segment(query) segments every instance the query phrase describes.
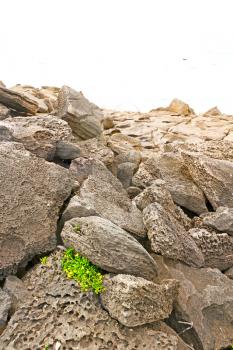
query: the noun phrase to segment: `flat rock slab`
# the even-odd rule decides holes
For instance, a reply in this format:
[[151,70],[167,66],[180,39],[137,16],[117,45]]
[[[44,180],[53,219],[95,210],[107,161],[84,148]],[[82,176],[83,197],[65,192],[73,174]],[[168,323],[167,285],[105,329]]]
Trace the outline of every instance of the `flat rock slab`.
[[86,257],[94,264],[109,272],[130,274],[142,277],[153,281],[157,275],[156,265],[155,263],[149,254],[137,240],[125,231],[108,220],[95,216],[88,216],[90,217],[76,218],[72,219],[66,222],[61,235],[62,238],[66,247],[73,247],[82,255]]
[[134,328],[125,327],[112,318],[101,306],[97,297],[91,293],[82,293],[75,281],[69,280],[61,270],[61,263],[62,253],[58,252],[49,257],[46,265],[40,264],[30,271],[24,278],[24,283],[33,294],[33,298],[29,298],[16,312],[10,320],[6,329],[0,338],[0,350],[12,350],[43,349],[47,346],[52,349],[61,349],[98,350],[102,349],[129,350],[139,349],[148,350],[187,350],[189,349],[174,331],[164,323],[159,322]]
[[109,312],[110,316],[118,320],[122,324],[129,327],[133,327],[162,320],[166,318],[171,314],[173,307],[173,303],[177,296],[178,292],[178,283],[174,280],[164,280],[162,284],[156,284],[139,277],[127,275],[119,275],[113,276],[106,276],[104,280],[105,290],[101,295],[101,301],[103,306]]
[[0,203],[0,278],[15,273],[20,265],[24,265],[34,256],[54,249],[56,245],[56,230],[59,211],[64,202],[69,196],[71,192],[73,184],[70,177],[69,172],[65,169],[52,163],[49,163],[33,155],[19,143],[0,143],[0,194],[1,198]]
[[6,106],[15,110],[19,112],[23,112],[34,115],[38,111],[39,107],[38,103],[33,99],[19,92],[8,89],[0,86],[0,102]]

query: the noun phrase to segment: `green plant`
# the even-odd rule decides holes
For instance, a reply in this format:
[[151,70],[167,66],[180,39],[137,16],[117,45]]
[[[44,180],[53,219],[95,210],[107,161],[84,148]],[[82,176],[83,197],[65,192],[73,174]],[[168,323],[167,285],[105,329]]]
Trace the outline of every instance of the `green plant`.
[[74,231],[76,232],[80,232],[81,228],[80,224],[76,224],[74,227]]
[[47,345],[46,345],[44,350],[49,350],[49,346]]
[[41,257],[40,260],[41,264],[46,265],[48,260],[48,256],[43,256],[45,257]]
[[82,291],[85,292],[91,290],[95,293],[98,294],[104,291],[103,280],[103,276],[99,268],[92,264],[87,258],[83,257],[72,248],[68,248],[64,253],[61,263],[63,271],[66,273],[67,277],[76,280],[79,284]]

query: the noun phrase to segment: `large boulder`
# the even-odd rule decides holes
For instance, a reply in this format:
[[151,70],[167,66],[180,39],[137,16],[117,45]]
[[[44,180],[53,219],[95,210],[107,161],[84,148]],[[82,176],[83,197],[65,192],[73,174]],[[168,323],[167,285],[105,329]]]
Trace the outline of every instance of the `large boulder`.
[[155,256],[159,269],[161,279],[166,278],[173,278],[179,281],[180,285],[178,296],[174,305],[174,311],[169,320],[169,324],[176,330],[189,345],[198,350],[209,350],[226,348],[233,343],[233,291],[233,281],[223,274],[217,269],[205,268],[199,269],[190,267],[184,264],[165,259]]
[[178,292],[178,283],[174,280],[164,280],[162,284],[155,284],[142,278],[128,275],[120,275],[120,274],[113,277],[107,276],[104,280],[105,290],[101,295],[101,302],[105,309],[109,312],[110,316],[117,320],[122,324],[128,327],[133,327],[162,320],[166,318],[171,314],[173,307],[173,303],[177,296]]
[[82,293],[79,288],[77,283],[71,280],[67,279],[61,269],[61,265],[60,261],[62,257],[61,252],[58,252],[49,257],[46,265],[38,265],[26,274],[24,281],[33,296],[24,302],[12,317],[0,339],[0,350],[17,350],[54,348],[55,349],[70,349],[91,350],[110,349],[121,350],[125,349],[132,350],[137,348],[147,350],[187,350],[189,349],[181,339],[172,329],[162,322],[158,322],[133,328],[123,326],[113,319],[110,316],[101,306],[97,297],[91,293]]
[[65,201],[70,195],[73,185],[68,171],[61,167],[38,158],[25,149],[22,144],[2,142],[0,149],[0,191],[1,195],[0,208],[1,215],[0,220],[0,279],[17,271],[18,267],[24,265],[34,256],[54,249],[56,245],[56,230],[59,211]]
[[148,230],[148,235],[151,245],[152,250],[157,253],[173,259],[183,261],[189,265],[201,267],[204,266],[204,256],[191,236],[187,232],[181,221],[174,215],[172,211],[168,211],[160,204],[155,202],[147,206],[143,211],[143,217],[145,225]]
[[57,118],[53,116],[33,116],[29,117],[18,117],[5,119],[4,121],[0,121],[0,128],[5,127],[11,133],[14,140],[23,144],[25,148],[38,156],[46,159],[47,160],[52,160],[55,155],[57,144],[58,142],[70,139],[72,132],[70,128],[66,122]]
[[137,240],[125,231],[108,220],[95,216],[88,216],[90,217],[75,218],[66,222],[61,235],[62,238],[66,247],[73,247],[84,256],[86,257],[94,264],[109,272],[118,273],[130,274],[150,280],[154,280],[157,275],[156,265],[149,254]]
[[214,209],[216,210],[219,206],[233,207],[233,162],[225,160],[214,159],[203,155],[182,151],[182,156],[193,180],[202,190]]
[[193,110],[194,109],[191,109],[189,105],[184,102],[176,98],[172,100],[170,104],[167,108],[167,110],[173,113],[175,113],[187,116],[191,114],[195,114]]
[[92,103],[87,100],[82,93],[83,92],[78,92],[67,86],[63,86],[60,90],[58,97],[57,108],[56,115],[68,122],[73,132],[74,136],[82,140],[89,139],[98,136],[102,133],[102,129],[101,122],[103,117],[101,109]]
[[220,232],[224,232],[229,234],[233,236],[233,208],[223,207],[218,207],[216,211],[217,212],[210,212],[207,214],[202,215],[203,225],[214,229]]
[[49,109],[45,101],[42,99],[38,97],[38,93],[36,92],[39,90],[30,86],[25,86],[18,84],[12,87],[11,86],[11,91],[14,91],[19,93],[26,97],[32,101],[34,101],[38,106],[38,113],[45,113],[49,112]]
[[79,182],[82,183],[79,192],[79,196],[82,200],[82,203],[86,203],[86,206],[93,209],[98,215],[111,221],[120,227],[140,237],[145,237],[146,233],[142,218],[142,214],[135,204],[131,202],[126,191],[119,180],[99,161],[92,159],[77,158],[72,163],[70,169]]
[[39,109],[39,105],[35,99],[23,93],[8,89],[0,86],[0,103],[1,103],[6,106],[19,112],[24,112],[28,114],[32,114],[32,115],[36,114]]

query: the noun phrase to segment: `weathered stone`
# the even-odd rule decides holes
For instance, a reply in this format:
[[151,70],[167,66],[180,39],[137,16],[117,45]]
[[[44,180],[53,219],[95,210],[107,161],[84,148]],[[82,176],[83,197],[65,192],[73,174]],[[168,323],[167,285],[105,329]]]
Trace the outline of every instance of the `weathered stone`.
[[10,109],[9,109],[5,106],[1,104],[0,105],[0,120],[3,120],[10,116]]
[[21,303],[22,304],[29,296],[30,298],[30,294],[23,282],[22,280],[15,276],[11,275],[6,278],[3,288],[3,292],[4,290],[11,298],[11,313],[14,313]]
[[14,139],[13,135],[13,131],[6,127],[7,126],[1,125],[1,120],[0,122],[0,141],[13,141]]
[[12,317],[0,339],[0,350],[10,350],[45,349],[46,346],[52,348],[59,344],[61,349],[98,350],[102,349],[129,350],[139,349],[150,350],[154,349],[159,350],[187,350],[189,349],[174,331],[164,323],[160,322],[149,324],[134,328],[125,327],[110,317],[108,313],[102,308],[97,297],[91,293],[81,293],[77,283],[71,280],[67,279],[61,269],[61,265],[60,261],[62,256],[61,251],[49,257],[46,265],[38,265],[26,274],[24,281],[34,298],[29,298],[16,312]]
[[206,226],[213,228],[220,232],[224,232],[229,234],[233,236],[233,210],[232,208],[222,207],[218,207],[216,211],[217,212],[211,212],[207,214],[202,215],[203,224]]
[[229,278],[233,280],[233,267],[231,267],[231,268],[226,271],[225,270],[225,275]]
[[106,130],[110,129],[114,127],[114,123],[112,119],[109,117],[105,117],[103,121],[103,126],[105,130]]
[[57,144],[58,141],[63,140],[69,140],[71,134],[71,130],[67,123],[55,117],[51,116],[32,116],[30,117],[18,117],[5,119],[5,120],[0,122],[0,127],[6,127],[13,136],[14,141],[22,143],[26,149],[40,157],[50,161],[54,158]]
[[62,221],[64,222],[69,220],[73,218],[79,217],[94,216],[98,216],[98,215],[92,207],[88,206],[85,202],[86,201],[82,199],[77,195],[73,197],[72,197],[68,205],[64,211],[62,215]]
[[199,154],[195,154],[188,152],[183,152],[182,156],[184,159],[185,163],[189,170],[190,174],[195,182],[202,190],[215,210],[220,206],[233,207],[233,162],[228,161],[224,160],[213,159]]
[[183,261],[189,265],[201,267],[204,266],[204,258],[202,253],[191,236],[189,236],[181,222],[178,219],[171,211],[167,211],[163,206],[155,202],[146,207],[143,212],[143,216],[144,222],[148,230],[148,236],[151,243],[151,247],[153,251],[160,254],[173,259]]
[[128,163],[123,163],[118,165],[117,172],[117,177],[121,182],[124,188],[126,189],[131,185],[133,176],[137,169],[137,165],[133,163],[127,162]]
[[14,91],[19,93],[26,97],[32,101],[34,101],[38,106],[38,112],[41,113],[45,113],[49,112],[49,111],[48,107],[44,100],[37,97],[35,91],[38,90],[34,88],[29,86],[24,86],[19,84],[12,87],[11,86],[11,91]]
[[72,182],[67,170],[52,163],[45,162],[44,160],[36,157],[24,149],[23,145],[16,143],[8,143],[2,142],[0,149],[0,191],[1,195],[0,208],[1,215],[0,220],[0,279],[8,275],[16,272],[18,267],[25,264],[34,256],[41,253],[47,252],[55,248],[56,244],[56,229],[59,210],[72,191]]
[[178,99],[173,99],[169,106],[166,108],[171,112],[175,113],[187,116],[185,115],[195,114],[193,110],[193,109],[190,108],[189,105]]
[[93,209],[98,215],[111,221],[122,228],[140,237],[144,237],[146,235],[145,228],[143,224],[142,215],[141,211],[131,201],[121,183],[100,161],[89,159],[78,158],[73,161],[70,168],[72,172],[77,179],[82,184],[79,191],[79,197],[85,202],[88,207]]
[[80,148],[82,157],[92,158],[96,160],[100,160],[102,162],[107,166],[105,167],[111,168],[114,158],[114,154],[112,150],[108,147],[106,146],[106,142],[104,138],[99,139],[95,138],[92,138],[92,139],[84,141],[80,141],[78,144]]
[[79,146],[78,145],[71,142],[65,141],[58,141],[56,145],[56,150],[55,155],[54,157],[59,159],[66,160],[72,160],[79,157],[81,155],[81,151]]
[[[7,323],[8,316],[11,306],[11,299],[9,295],[0,288],[0,334],[1,334]],[[1,346],[1,338],[0,340],[0,348]]]
[[134,176],[132,180],[133,185],[135,186],[144,188],[151,185],[155,180],[160,178],[160,173],[157,166],[157,161],[158,161],[156,157],[153,157],[146,159],[146,161],[141,163],[138,170]]
[[194,228],[189,231],[189,233],[196,243],[202,252],[205,258],[205,266],[215,268],[217,268],[221,270],[225,270],[233,266],[233,238],[226,233],[218,234],[214,232],[210,232],[205,229],[201,228]]
[[219,110],[217,106],[216,106],[214,107],[213,107],[204,113],[204,115],[218,116],[222,115],[221,111]]
[[127,192],[130,199],[132,199],[136,197],[141,191],[141,189],[135,186],[131,186],[127,188]]
[[61,235],[65,245],[68,247],[72,246],[79,252],[90,260],[94,264],[109,272],[130,274],[152,280],[154,280],[157,274],[156,271],[156,266],[149,254],[137,240],[125,231],[108,220],[95,216],[88,216],[90,217],[75,218],[66,222]]
[[164,280],[162,284],[155,284],[142,278],[128,275],[118,275],[113,277],[107,276],[104,280],[105,290],[101,295],[101,301],[103,306],[109,313],[111,317],[118,320],[122,324],[128,327],[133,327],[145,324],[162,320],[166,318],[171,314],[173,306],[173,302],[176,298],[178,293],[178,285],[175,280]]
[[103,116],[101,111],[99,107],[90,102],[83,96],[82,92],[77,92],[69,87],[64,85],[60,90],[58,97],[57,115],[69,123],[74,135],[81,139],[89,139],[100,135],[102,131],[101,125],[101,121]]
[[38,103],[33,99],[23,94],[16,91],[10,90],[6,88],[0,86],[0,103],[1,103],[8,107],[20,112],[24,112],[30,114],[36,114],[39,108]]
[[[160,274],[160,278],[173,278],[179,281],[180,285],[178,296],[172,316],[169,323],[181,336],[189,345],[199,350],[209,350],[225,348],[231,344],[233,335],[232,331],[233,311],[233,281],[220,272],[218,269],[204,268],[200,269],[192,268],[181,263],[174,263],[174,261],[163,259],[164,277],[161,267],[159,270]],[[156,261],[158,265],[161,258],[157,256]]]
[[126,152],[124,152],[119,154],[115,157],[114,162],[116,165],[117,166],[123,163],[127,163],[128,162],[133,163],[137,166],[139,166],[140,163],[142,158],[141,153],[141,152],[133,150]]
[[142,147],[139,141],[138,142],[135,138],[119,133],[115,133],[117,134],[113,134],[108,140],[107,144],[116,154],[125,153],[131,151],[141,151],[142,149]]

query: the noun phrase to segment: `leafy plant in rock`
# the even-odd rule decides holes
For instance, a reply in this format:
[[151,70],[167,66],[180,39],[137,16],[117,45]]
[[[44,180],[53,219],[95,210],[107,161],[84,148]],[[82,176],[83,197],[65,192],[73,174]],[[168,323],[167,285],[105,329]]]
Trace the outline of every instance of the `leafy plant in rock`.
[[42,265],[46,265],[48,260],[48,256],[43,256],[45,257],[41,257],[40,260],[40,261]]
[[100,269],[94,265],[86,258],[82,256],[78,253],[72,248],[68,248],[64,253],[61,263],[63,271],[65,272],[68,278],[73,279],[78,282],[82,291],[84,292],[92,290],[96,295],[104,291],[103,280],[103,276]]
[[74,227],[74,231],[78,233],[79,231],[80,233],[81,228],[80,224],[76,224]]

